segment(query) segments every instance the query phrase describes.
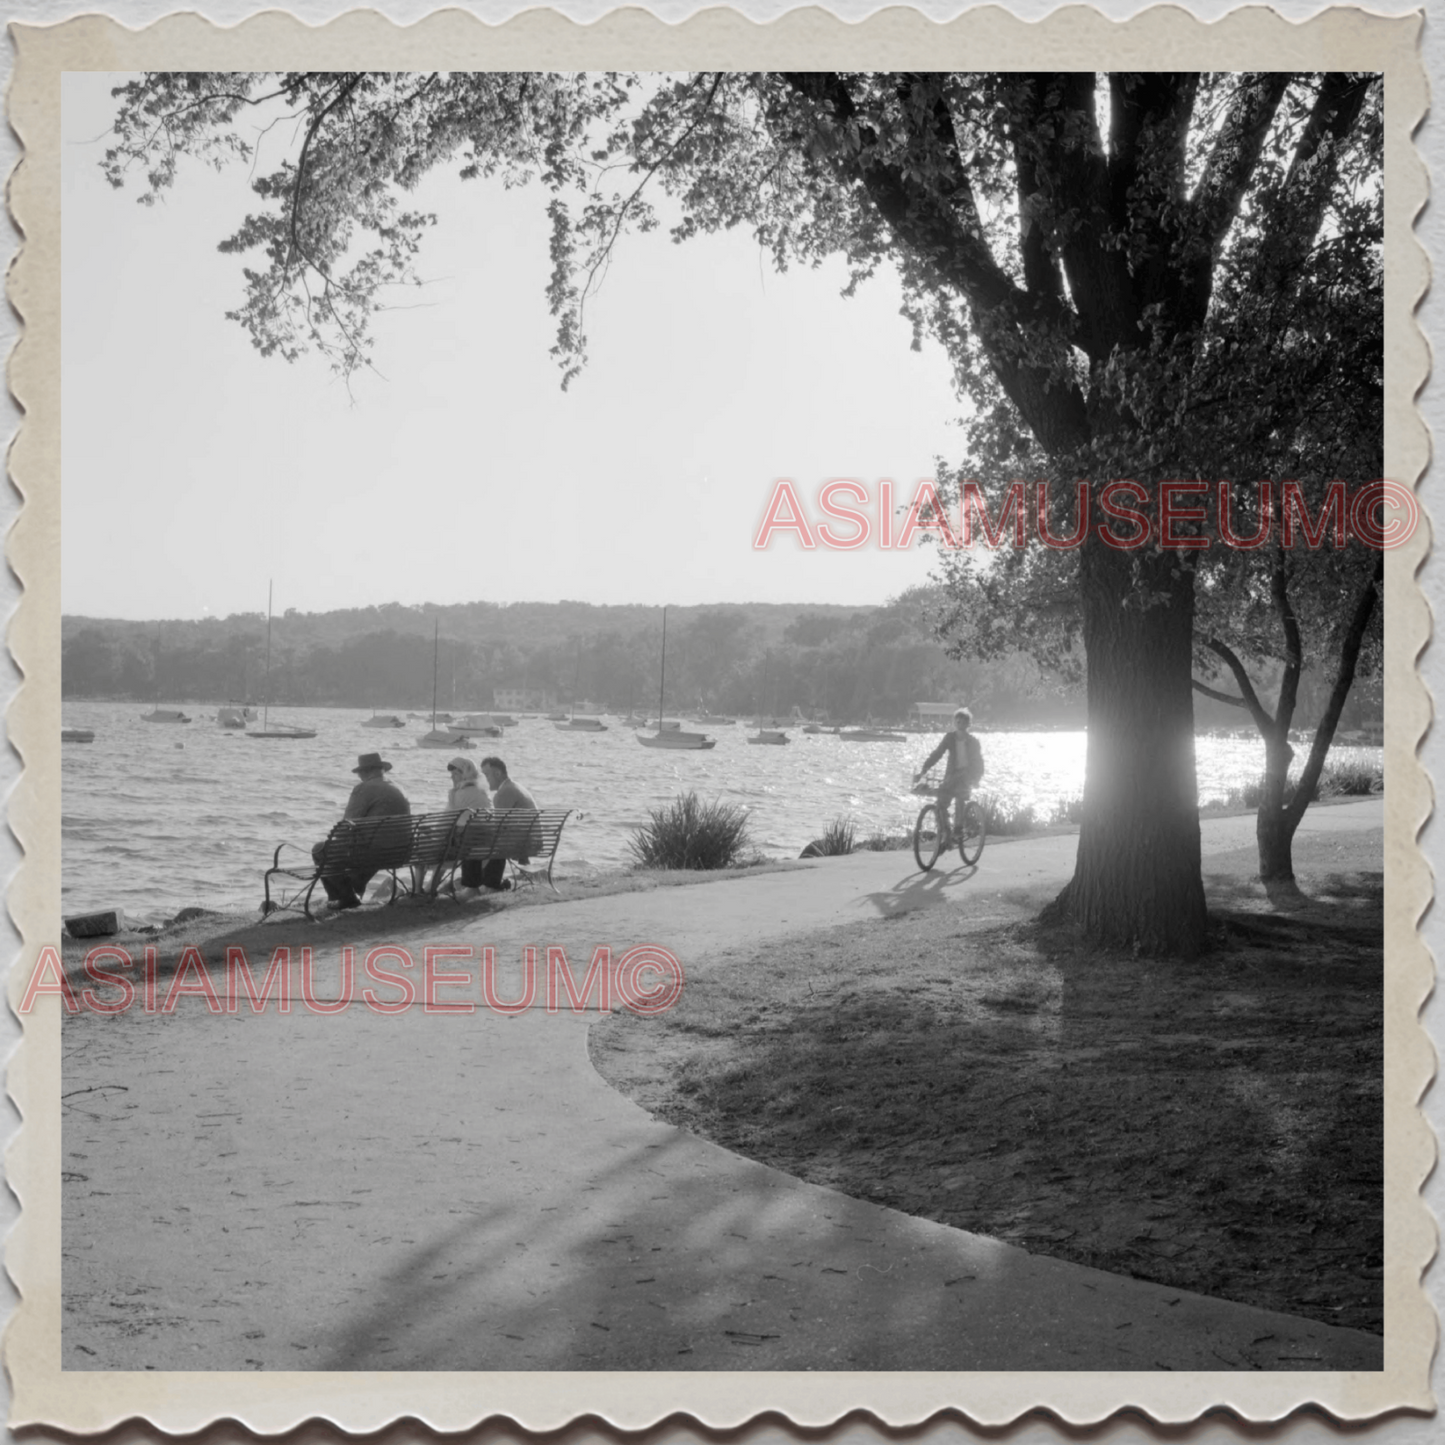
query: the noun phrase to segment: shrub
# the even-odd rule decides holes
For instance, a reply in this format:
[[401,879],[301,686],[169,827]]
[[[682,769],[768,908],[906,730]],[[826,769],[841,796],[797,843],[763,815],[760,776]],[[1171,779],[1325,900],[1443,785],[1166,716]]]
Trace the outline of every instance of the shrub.
[[[1382,792],[1384,783],[1381,765],[1363,761],[1343,760],[1325,763],[1312,800],[1331,797],[1368,795]],[[1227,791],[1224,806],[1231,808],[1258,809],[1263,789],[1262,779],[1255,779]],[[1289,802],[1298,783],[1298,779],[1291,779],[1285,787],[1285,801]]]
[[988,834],[995,836],[1016,836],[1034,831],[1038,826],[1037,815],[1032,804],[1008,804],[996,799],[980,800],[984,810]]
[[911,838],[907,835],[898,835],[892,836],[876,830],[858,845],[862,849],[870,851],[894,851],[905,850],[911,846]]
[[1262,781],[1254,778],[1242,785],[1229,788],[1223,802],[1223,807],[1231,809],[1245,809],[1258,808],[1262,793]]
[[1384,785],[1383,770],[1381,765],[1360,760],[1344,760],[1340,761],[1327,761],[1322,771],[1316,796],[1346,796],[1367,795],[1382,792]]
[[1050,820],[1053,825],[1071,824],[1076,825],[1081,824],[1083,820],[1084,804],[1081,795],[1056,803]]
[[704,805],[693,791],[661,809],[649,809],[650,823],[636,830],[629,844],[636,866],[648,868],[705,870],[725,868],[737,863],[749,843],[746,809],[716,801]]
[[856,829],[853,820],[840,816],[829,823],[816,843],[818,854],[822,856],[834,856],[850,854],[854,850]]

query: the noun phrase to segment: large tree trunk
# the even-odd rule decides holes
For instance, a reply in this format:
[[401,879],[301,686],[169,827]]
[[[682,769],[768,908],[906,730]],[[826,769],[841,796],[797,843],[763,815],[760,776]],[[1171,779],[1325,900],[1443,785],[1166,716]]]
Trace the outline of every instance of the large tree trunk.
[[1256,821],[1256,833],[1261,881],[1267,885],[1292,885],[1294,881],[1291,848],[1295,824],[1290,821],[1286,806],[1289,768],[1293,758],[1293,750],[1287,740],[1287,729],[1277,724],[1265,733],[1266,760]]
[[[1088,657],[1088,738],[1084,812],[1074,877],[1061,901],[1088,938],[1109,945],[1132,945],[1153,953],[1195,956],[1205,942],[1206,908],[1202,883],[1191,682],[1192,573],[1181,567],[1178,553],[1115,552],[1092,537],[1084,545],[1082,568],[1084,638]],[[1137,561],[1142,587],[1132,587],[1130,573]]]

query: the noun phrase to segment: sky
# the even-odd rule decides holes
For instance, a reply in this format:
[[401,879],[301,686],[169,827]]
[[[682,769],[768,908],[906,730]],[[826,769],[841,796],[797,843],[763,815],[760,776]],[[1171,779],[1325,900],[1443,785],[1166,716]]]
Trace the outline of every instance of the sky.
[[[544,292],[550,265],[544,192],[433,174],[414,199],[440,217],[422,251],[420,305],[379,317],[373,371],[343,384],[315,354],[292,364],[261,356],[224,312],[240,302],[242,259],[216,251],[252,203],[245,166],[218,174],[192,164],[157,206],[137,205],[138,187],[113,191],[99,169],[120,76],[67,74],[63,94],[62,610],[71,615],[183,619],[260,610],[273,580],[277,613],[400,603],[577,599],[593,603],[880,602],[928,578],[931,551],[803,549],[787,534],[758,551],[753,541],[777,482],[791,480],[815,522],[819,487],[841,477],[860,482],[875,518],[882,480],[903,500],[961,445],[949,364],[936,343],[913,352],[896,276],[881,275],[844,300],[842,263],[776,274],[746,232],[674,244],[660,233],[626,236],[588,314],[589,364],[564,394]],[[261,168],[275,164],[281,139],[271,137]]]

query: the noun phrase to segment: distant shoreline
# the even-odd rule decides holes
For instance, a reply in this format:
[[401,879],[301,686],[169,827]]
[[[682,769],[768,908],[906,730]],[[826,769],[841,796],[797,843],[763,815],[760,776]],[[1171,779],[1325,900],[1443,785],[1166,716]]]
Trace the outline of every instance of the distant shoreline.
[[[274,709],[337,712],[393,713],[404,717],[409,713],[430,712],[430,703],[389,704],[373,708],[370,703],[322,702],[279,702],[271,704]],[[980,718],[973,725],[977,733],[1087,733],[1085,721],[1035,722]],[[818,721],[828,735],[837,729],[875,727],[902,732],[912,736],[936,736],[946,730],[942,725],[921,727],[903,722],[865,722],[858,720],[824,723],[819,720],[770,719],[769,725],[796,729],[805,722]],[[1383,721],[1337,731],[1334,743],[1349,746],[1383,746]],[[63,695],[62,706],[72,702],[156,708],[159,704],[153,699],[96,695]],[[196,710],[241,705],[260,708],[260,702],[237,703],[234,699],[200,699],[182,697],[165,699],[165,706]],[[1195,727],[1195,737],[1230,737],[1246,739],[1260,735],[1252,724],[1231,728],[1212,726]],[[605,718],[624,718],[627,712],[581,707],[578,711]],[[1291,729],[1291,738],[1312,737],[1313,728]],[[669,714],[687,719],[694,711],[686,708],[669,708]],[[737,726],[752,726],[751,721],[740,716],[736,720]],[[196,716],[189,726],[213,720]],[[503,711],[498,706],[476,711]]]

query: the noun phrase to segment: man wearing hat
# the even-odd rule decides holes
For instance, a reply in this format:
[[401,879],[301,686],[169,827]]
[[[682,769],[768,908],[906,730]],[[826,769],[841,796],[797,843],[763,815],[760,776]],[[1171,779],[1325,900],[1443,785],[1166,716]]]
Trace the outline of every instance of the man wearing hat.
[[[351,792],[344,814],[346,822],[369,818],[410,814],[409,802],[399,788],[384,776],[393,767],[376,752],[359,755],[357,766],[352,770],[361,779]],[[362,894],[374,873],[353,873],[341,879],[323,877],[321,881],[332,905],[339,909],[359,907]],[[313,858],[319,863],[325,846],[324,842],[313,846]]]

